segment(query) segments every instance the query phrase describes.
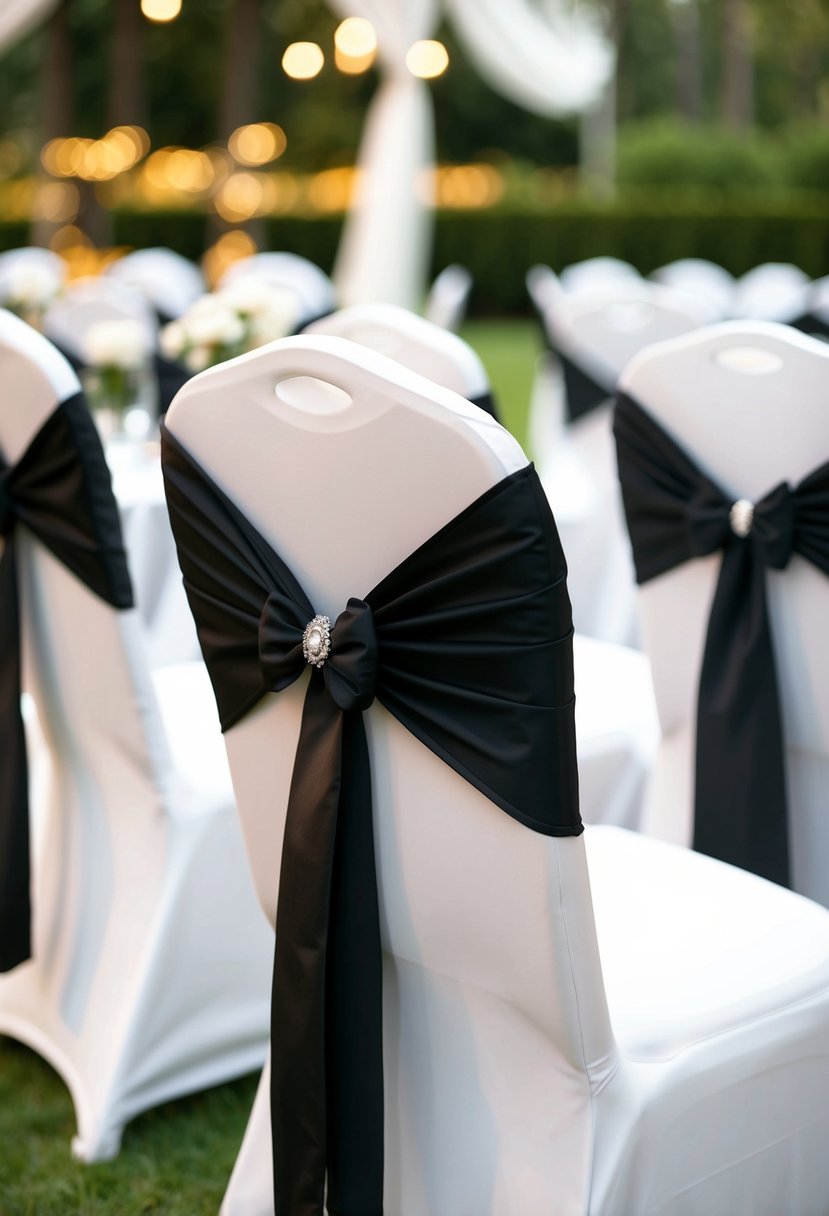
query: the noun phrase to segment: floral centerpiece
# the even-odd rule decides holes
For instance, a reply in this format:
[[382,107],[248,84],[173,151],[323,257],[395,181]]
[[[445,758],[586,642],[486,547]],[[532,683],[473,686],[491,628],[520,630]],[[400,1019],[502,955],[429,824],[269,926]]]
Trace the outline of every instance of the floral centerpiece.
[[31,263],[12,266],[0,285],[0,305],[12,312],[34,327],[39,329],[44,313],[62,289],[62,281],[58,273],[44,265]]
[[108,410],[120,420],[129,407],[138,403],[142,398],[143,382],[146,378],[150,354],[149,335],[145,326],[139,321],[125,318],[97,322],[90,326],[84,338],[83,356],[89,370],[86,380],[86,387],[92,406],[100,410]]
[[160,335],[161,352],[166,358],[180,361],[194,373],[256,348],[293,331],[298,317],[297,301],[293,293],[252,277],[237,280],[219,292],[201,297],[177,320],[165,326]]

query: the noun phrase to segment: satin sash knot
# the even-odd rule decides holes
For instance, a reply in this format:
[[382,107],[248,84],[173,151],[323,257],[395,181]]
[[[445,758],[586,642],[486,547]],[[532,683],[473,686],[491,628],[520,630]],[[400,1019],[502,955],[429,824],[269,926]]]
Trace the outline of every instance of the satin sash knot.
[[821,466],[795,488],[781,482],[755,504],[735,503],[695,465],[677,443],[632,398],[619,393],[614,424],[621,485],[638,582],[643,584],[688,560],[723,553],[707,627],[697,702],[693,845],[696,849],[787,886],[790,881],[786,774],[782,716],[766,589],[766,569],[784,570],[795,551],[829,575],[829,463]]
[[780,571],[787,566],[793,550],[795,514],[790,486],[782,482],[754,505],[751,524],[746,536],[737,535],[731,523],[731,512],[734,506],[707,480],[687,503],[686,518],[689,534],[689,548],[694,556],[703,557],[735,545],[748,545],[761,564]]
[[[351,596],[346,608],[337,618],[331,630],[331,650],[321,669],[325,684],[334,703],[344,712],[362,712],[370,707],[375,697],[378,667],[378,650],[371,607],[362,600]],[[271,691],[281,691],[301,675],[306,666],[302,648],[303,631],[308,622],[300,622],[296,603],[280,592],[272,591],[263,607],[259,627],[259,656],[263,674]]]

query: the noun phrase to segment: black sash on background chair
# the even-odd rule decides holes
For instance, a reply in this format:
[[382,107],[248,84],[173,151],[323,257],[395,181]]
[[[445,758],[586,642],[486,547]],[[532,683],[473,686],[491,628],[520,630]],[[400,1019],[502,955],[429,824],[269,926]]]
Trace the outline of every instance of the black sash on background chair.
[[735,501],[706,476],[646,411],[627,395],[619,392],[614,423],[620,478],[638,583],[642,584],[692,559],[722,551],[722,562],[708,624],[698,695],[695,788],[694,848],[787,886],[790,882],[783,730],[766,592],[766,569],[783,570],[795,552],[829,575],[829,463],[824,464],[793,489],[782,482],[754,504],[742,499]]
[[612,398],[615,392],[615,384],[601,382],[578,361],[565,354],[552,336],[544,315],[537,307],[536,312],[541,329],[542,337],[545,347],[561,367],[565,389],[565,402],[568,422],[572,422],[588,414]]
[[489,390],[469,399],[471,403],[486,412],[498,422],[502,424],[502,422],[493,392]]
[[382,964],[373,839],[369,757],[362,715],[375,698],[427,747],[509,815],[545,836],[580,834],[575,743],[571,618],[565,564],[552,516],[532,465],[504,479],[426,541],[363,598],[351,598],[334,623],[319,616],[289,568],[163,426],[162,459],[171,518],[184,579],[225,731],[268,693],[284,689],[311,668],[287,811],[279,887],[272,1015],[272,1117],[276,1212],[322,1215],[326,1181],[328,1210],[348,1216],[383,1210]]
[[8,466],[0,455],[0,534],[6,543],[0,561],[0,802],[0,971],[8,971],[31,956],[28,779],[24,727],[21,715],[20,624],[15,539],[16,525],[24,525],[52,554],[98,596],[118,609],[131,608],[133,599],[119,519],[100,440],[81,393],[58,405],[32,440],[25,453],[14,466]]

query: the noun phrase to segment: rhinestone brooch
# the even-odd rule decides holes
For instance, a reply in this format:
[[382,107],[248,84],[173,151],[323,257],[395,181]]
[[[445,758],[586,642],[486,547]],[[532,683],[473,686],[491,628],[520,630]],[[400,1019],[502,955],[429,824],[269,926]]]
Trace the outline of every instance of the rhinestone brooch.
[[330,619],[326,616],[317,615],[308,624],[304,630],[302,648],[304,657],[309,664],[319,668],[323,666],[331,648],[330,633],[331,626]]
[[754,506],[752,502],[746,499],[739,499],[730,507],[729,520],[732,530],[738,537],[743,538],[747,537],[752,528],[754,512]]

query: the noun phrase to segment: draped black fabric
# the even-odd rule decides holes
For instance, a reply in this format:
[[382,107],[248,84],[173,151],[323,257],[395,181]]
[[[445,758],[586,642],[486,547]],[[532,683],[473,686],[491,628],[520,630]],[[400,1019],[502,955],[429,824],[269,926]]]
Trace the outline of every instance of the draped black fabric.
[[28,779],[24,730],[21,715],[20,631],[15,541],[16,525],[22,524],[93,592],[117,608],[132,607],[132,591],[121,535],[120,522],[100,441],[81,393],[60,404],[42,426],[17,464],[9,466],[0,454],[0,534],[6,543],[0,561],[0,821],[0,971],[8,971],[31,956],[30,924]]
[[702,472],[655,420],[628,395],[618,394],[614,426],[621,485],[638,582],[643,583],[691,559],[722,551],[722,563],[709,619],[698,693],[695,790],[694,848],[788,886],[790,877],[783,734],[778,686],[766,594],[766,569],[783,570],[795,552],[829,575],[829,463],[822,465],[794,489],[782,482],[755,504],[736,502]]
[[[362,714],[376,697],[420,741],[513,818],[547,836],[581,833],[576,769],[571,624],[565,564],[555,526],[535,471],[528,465],[476,500],[361,598],[351,598],[330,629],[330,654],[310,672],[286,818],[278,904],[272,1016],[272,1091],[275,1209],[280,1216],[321,1216],[327,1177],[328,1210],[341,1216],[382,1212],[383,1160],[382,1007],[381,949],[373,843],[370,770]],[[306,672],[303,636],[316,611],[286,564],[162,426],[162,457],[170,515],[186,587],[225,731],[265,695],[285,688]]]
[[791,326],[808,335],[823,339],[829,339],[829,320],[827,316],[812,312],[808,312],[791,322]]

